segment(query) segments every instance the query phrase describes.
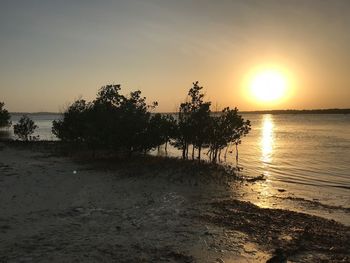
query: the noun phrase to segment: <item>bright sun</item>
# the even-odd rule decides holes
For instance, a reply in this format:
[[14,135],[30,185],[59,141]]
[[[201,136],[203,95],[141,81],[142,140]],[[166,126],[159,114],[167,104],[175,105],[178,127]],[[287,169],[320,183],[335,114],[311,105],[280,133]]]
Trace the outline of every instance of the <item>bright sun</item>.
[[287,89],[287,83],[286,79],[280,72],[273,70],[266,70],[260,72],[253,77],[250,86],[250,93],[254,96],[256,100],[263,102],[273,102],[277,101],[281,99],[286,95]]

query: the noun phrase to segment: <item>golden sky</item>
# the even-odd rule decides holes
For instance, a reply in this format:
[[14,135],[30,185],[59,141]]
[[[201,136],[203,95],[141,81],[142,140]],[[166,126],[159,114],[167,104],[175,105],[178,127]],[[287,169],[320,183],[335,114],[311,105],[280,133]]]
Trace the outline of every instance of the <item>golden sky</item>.
[[[205,90],[207,97],[219,108],[225,106],[237,106],[240,110],[281,109],[343,108],[350,107],[350,1],[344,0],[321,1],[283,0],[270,1],[250,0],[235,1],[187,0],[172,1],[167,0],[90,1],[86,0],[58,1],[40,0],[13,1],[5,0],[0,3],[0,101],[4,101],[9,111],[24,111],[28,112],[45,111],[57,112],[64,108],[68,103],[81,96],[89,100],[93,99],[99,87],[109,83],[121,84],[125,93],[139,88],[150,101],[157,100],[159,104],[158,111],[175,111],[179,103],[184,100],[192,82],[198,80]],[[288,83],[288,95],[273,103],[260,103],[247,95],[248,84],[256,72],[270,68],[282,72]]]

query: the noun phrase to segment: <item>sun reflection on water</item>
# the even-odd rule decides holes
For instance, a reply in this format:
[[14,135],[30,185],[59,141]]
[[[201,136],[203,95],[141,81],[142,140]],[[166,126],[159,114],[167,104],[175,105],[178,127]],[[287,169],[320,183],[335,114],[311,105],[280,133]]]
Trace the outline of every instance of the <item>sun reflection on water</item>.
[[263,173],[267,180],[255,184],[254,188],[254,192],[258,194],[251,201],[260,207],[271,208],[275,205],[272,200],[271,197],[274,193],[273,187],[272,187],[270,179],[271,175],[269,171],[270,166],[273,160],[274,145],[275,141],[273,115],[264,115],[262,121],[261,128],[261,132],[260,147],[261,155],[260,159],[262,163]]
[[265,115],[263,116],[262,125],[261,146],[261,155],[262,153],[261,159],[265,167],[272,162],[272,158],[274,142],[274,126],[273,119],[271,115]]

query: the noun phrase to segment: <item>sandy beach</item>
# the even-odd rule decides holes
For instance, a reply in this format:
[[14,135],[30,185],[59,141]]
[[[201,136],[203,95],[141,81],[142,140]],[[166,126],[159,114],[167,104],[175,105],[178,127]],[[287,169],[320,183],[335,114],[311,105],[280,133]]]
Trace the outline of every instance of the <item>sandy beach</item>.
[[232,184],[240,185],[222,171],[216,171],[188,162],[170,159],[150,157],[139,157],[128,160],[96,160],[60,155],[46,148],[9,143],[0,143],[0,262],[218,262],[282,262],[287,259],[291,262],[350,262],[350,228],[339,223],[318,217],[284,210],[260,208],[250,203],[236,200],[232,191]]

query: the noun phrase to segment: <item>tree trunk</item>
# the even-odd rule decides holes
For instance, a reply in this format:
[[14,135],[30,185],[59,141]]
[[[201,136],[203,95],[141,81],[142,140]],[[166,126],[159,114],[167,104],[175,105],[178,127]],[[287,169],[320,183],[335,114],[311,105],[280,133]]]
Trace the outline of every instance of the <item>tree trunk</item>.
[[198,151],[198,159],[200,162],[201,158],[201,150],[202,146],[200,144]]
[[238,149],[238,145],[236,142],[236,166],[238,166],[238,162],[239,154]]
[[192,160],[194,160],[194,156],[195,148],[194,143],[192,146]]

